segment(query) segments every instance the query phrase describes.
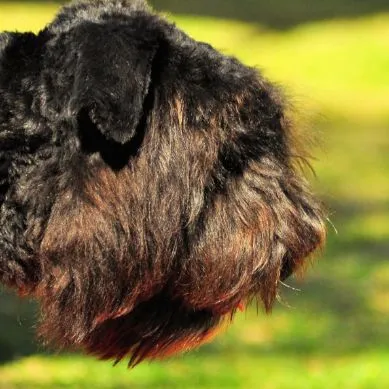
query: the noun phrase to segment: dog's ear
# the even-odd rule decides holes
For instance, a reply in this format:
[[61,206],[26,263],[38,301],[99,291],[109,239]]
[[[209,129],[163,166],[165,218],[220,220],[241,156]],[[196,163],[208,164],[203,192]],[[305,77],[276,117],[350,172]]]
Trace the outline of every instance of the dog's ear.
[[120,28],[113,24],[96,24],[88,22],[79,27],[75,32],[78,45],[73,95],[71,101],[71,109],[73,113],[87,112],[90,120],[106,138],[122,144],[129,142],[136,133],[136,129],[142,117],[144,102],[150,88],[152,62],[157,49],[157,40],[153,34],[147,31],[141,31],[139,26],[132,27],[121,24]]

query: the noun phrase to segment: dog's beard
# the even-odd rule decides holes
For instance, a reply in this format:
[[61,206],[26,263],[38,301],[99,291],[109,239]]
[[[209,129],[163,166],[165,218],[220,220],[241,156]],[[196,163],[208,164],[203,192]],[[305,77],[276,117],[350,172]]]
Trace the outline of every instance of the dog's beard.
[[82,347],[85,351],[102,359],[113,359],[119,361],[127,356],[132,356],[128,365],[133,366],[145,359],[158,359],[170,356],[181,352],[190,350],[213,339],[222,327],[224,322],[228,321],[232,318],[227,315],[217,315],[208,310],[197,310],[186,308],[182,301],[172,299],[167,291],[161,291],[149,300],[138,304],[131,312],[114,318],[105,319],[101,317],[101,324],[88,334],[82,342]]
[[[258,161],[246,162],[232,174],[228,173],[217,149],[216,130],[210,128],[205,137],[194,131],[173,138],[167,133],[148,131],[140,154],[129,162],[128,166],[115,173],[97,153],[82,157],[73,165],[76,170],[68,172],[68,182],[61,176],[63,189],[57,196],[44,230],[40,231],[42,238],[39,255],[43,278],[34,291],[41,304],[43,318],[40,332],[43,338],[58,347],[82,349],[101,358],[121,359],[130,355],[132,366],[146,358],[153,359],[195,347],[211,339],[221,326],[232,318],[237,309],[258,298],[269,311],[276,297],[279,281],[302,267],[305,260],[324,240],[324,229],[320,207],[312,197],[304,182],[290,166],[284,166],[266,155]],[[177,128],[177,110],[173,110],[173,123],[165,123],[166,118],[155,117],[147,124],[151,128],[159,122],[162,128]]]

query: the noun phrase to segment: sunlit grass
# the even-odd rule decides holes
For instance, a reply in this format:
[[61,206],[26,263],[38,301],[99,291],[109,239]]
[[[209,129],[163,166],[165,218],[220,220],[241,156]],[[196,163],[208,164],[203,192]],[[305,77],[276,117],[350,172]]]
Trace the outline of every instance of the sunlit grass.
[[89,389],[150,388],[183,388],[240,388],[251,389],[255,388],[268,389],[280,388],[285,389],[362,389],[385,388],[389,386],[389,376],[387,372],[389,365],[389,353],[385,352],[324,357],[314,356],[308,358],[300,355],[294,356],[287,355],[283,356],[268,354],[237,353],[233,351],[228,355],[215,357],[211,354],[199,357],[194,356],[188,357],[185,365],[177,361],[166,362],[159,365],[143,365],[129,372],[122,366],[117,367],[114,375],[109,365],[76,357],[47,358],[33,357],[12,364],[2,370],[0,388],[41,389],[55,389],[70,388]]
[[47,2],[43,4],[10,2],[0,2],[0,31],[32,31],[36,32],[43,28],[52,18],[58,8],[58,4]]
[[320,114],[331,116],[335,115],[342,119],[355,123],[377,121],[384,117],[389,121],[389,74],[387,70],[389,66],[389,14],[382,14],[375,17],[308,24],[285,32],[264,31],[253,26],[231,25],[227,26],[225,21],[205,20],[208,28],[202,29],[203,20],[186,17],[175,17],[178,24],[196,38],[209,42],[228,53],[238,56],[243,62],[260,68],[271,78],[285,84],[296,97],[298,105],[315,110]]

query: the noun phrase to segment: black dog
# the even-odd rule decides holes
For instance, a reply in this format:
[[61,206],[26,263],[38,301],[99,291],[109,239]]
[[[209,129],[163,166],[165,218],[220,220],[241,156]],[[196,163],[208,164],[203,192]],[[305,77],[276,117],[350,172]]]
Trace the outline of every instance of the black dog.
[[56,347],[77,348],[102,358],[120,359],[130,355],[132,365],[146,358],[157,358],[194,347],[211,338],[220,324],[256,297],[269,309],[275,299],[279,283],[303,265],[304,259],[324,242],[325,232],[321,209],[298,170],[299,161],[305,160],[296,146],[280,93],[253,69],[246,67],[235,59],[221,55],[207,44],[196,42],[162,18],[152,13],[142,0],[98,0],[93,2],[81,1],[64,8],[50,25],[39,33],[0,33],[0,279],[3,284],[38,300],[42,309],[41,336]]

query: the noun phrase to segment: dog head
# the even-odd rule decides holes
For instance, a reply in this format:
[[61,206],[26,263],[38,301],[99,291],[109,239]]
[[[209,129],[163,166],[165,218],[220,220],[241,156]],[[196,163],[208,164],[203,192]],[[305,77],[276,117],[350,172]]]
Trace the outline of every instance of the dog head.
[[42,309],[41,336],[58,347],[82,349],[101,358],[121,359],[129,355],[133,365],[146,358],[157,358],[194,347],[211,338],[220,325],[251,300],[258,299],[269,310],[275,298],[280,281],[301,268],[307,257],[323,244],[325,232],[321,209],[298,168],[300,156],[280,92],[255,70],[219,53],[207,44],[194,41],[173,25],[150,11],[142,1],[120,0],[100,0],[93,2],[81,1],[64,8],[52,23],[38,34],[4,33],[0,35],[0,279],[2,283],[38,300]]

